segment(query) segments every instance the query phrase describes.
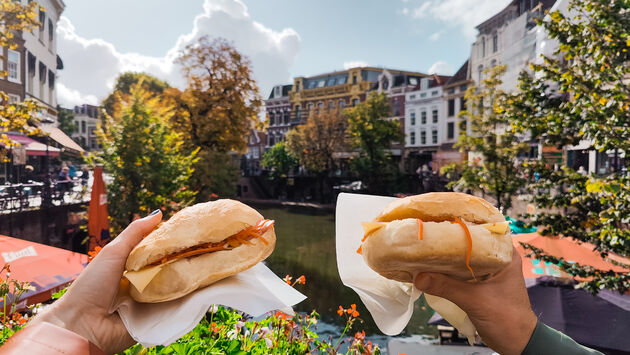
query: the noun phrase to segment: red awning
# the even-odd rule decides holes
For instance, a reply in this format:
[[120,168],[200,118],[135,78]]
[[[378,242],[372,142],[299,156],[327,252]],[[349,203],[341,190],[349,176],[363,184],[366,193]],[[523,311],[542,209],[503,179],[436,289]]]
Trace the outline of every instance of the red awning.
[[[20,300],[18,309],[50,299],[53,293],[63,288],[77,277],[87,264],[88,256],[83,254],[11,237],[0,235],[0,262],[10,265],[12,279],[30,283],[35,289],[24,294]],[[5,275],[3,272],[0,276],[4,279]]]
[[[27,155],[32,156],[46,156],[46,145],[26,136],[18,134],[6,133],[6,136],[13,141],[24,146]],[[60,149],[48,145],[48,152],[49,156],[54,157],[59,156]]]

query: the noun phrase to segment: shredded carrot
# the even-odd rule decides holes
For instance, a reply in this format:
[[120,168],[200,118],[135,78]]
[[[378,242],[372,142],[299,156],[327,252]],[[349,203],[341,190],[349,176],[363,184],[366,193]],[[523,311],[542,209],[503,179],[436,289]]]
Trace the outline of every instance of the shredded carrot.
[[357,250],[358,255],[359,254],[362,254],[362,244]]
[[423,238],[423,221],[420,219],[418,219],[419,233],[418,231],[419,235],[419,240],[422,240]]
[[365,234],[361,241],[362,242],[363,242],[367,239],[369,235],[367,234]]
[[466,256],[466,266],[470,271],[473,277],[473,279],[476,279],[475,275],[470,265],[470,261],[472,248],[472,238],[469,230],[467,226],[461,219],[457,218],[453,221],[451,221],[451,223],[458,224],[463,228],[468,241],[468,246]]

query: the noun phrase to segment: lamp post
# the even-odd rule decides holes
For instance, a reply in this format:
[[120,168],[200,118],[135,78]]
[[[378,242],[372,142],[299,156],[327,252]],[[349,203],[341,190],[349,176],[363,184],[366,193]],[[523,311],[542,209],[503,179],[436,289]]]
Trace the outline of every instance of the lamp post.
[[49,138],[50,137],[46,136],[46,153],[44,161],[44,168],[45,172],[41,198],[41,208],[48,208],[52,206],[51,178],[49,164]]

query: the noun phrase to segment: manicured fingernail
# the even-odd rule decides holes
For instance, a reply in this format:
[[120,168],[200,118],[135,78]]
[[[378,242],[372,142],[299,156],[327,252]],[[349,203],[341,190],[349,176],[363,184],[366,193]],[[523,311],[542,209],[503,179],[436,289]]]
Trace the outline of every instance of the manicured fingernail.
[[152,216],[158,213],[159,212],[161,211],[158,209],[157,209],[152,212],[151,213],[149,216]]

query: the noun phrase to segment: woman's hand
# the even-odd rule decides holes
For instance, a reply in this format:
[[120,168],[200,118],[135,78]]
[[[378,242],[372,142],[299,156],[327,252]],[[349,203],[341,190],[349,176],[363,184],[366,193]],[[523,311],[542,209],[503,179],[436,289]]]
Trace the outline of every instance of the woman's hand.
[[128,255],[137,244],[158,225],[162,216],[161,211],[157,210],[150,215],[133,222],[116,238],[112,242],[105,246],[73,283],[65,295],[44,312],[33,319],[31,323],[48,322],[72,331],[84,337],[107,353],[114,353],[122,351],[136,343],[128,333],[118,313],[109,314],[109,310],[116,295]]
[[507,267],[489,279],[478,283],[466,282],[453,279],[441,274],[431,273],[419,274],[415,280],[415,286],[421,291],[450,300],[466,312],[483,340],[492,349],[502,354],[521,354],[528,343],[537,323],[537,318],[533,312],[528,296],[522,272],[522,259],[514,248],[512,262]]

